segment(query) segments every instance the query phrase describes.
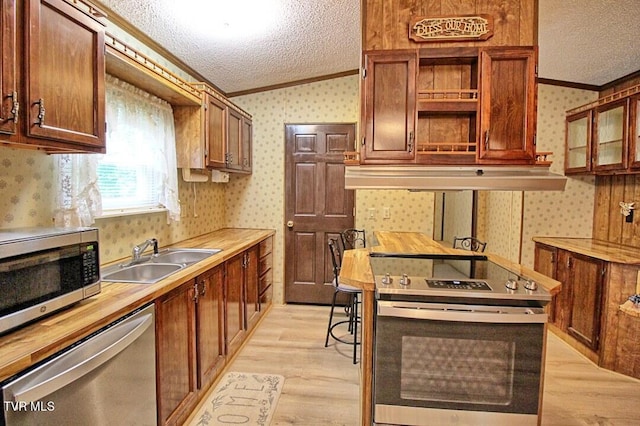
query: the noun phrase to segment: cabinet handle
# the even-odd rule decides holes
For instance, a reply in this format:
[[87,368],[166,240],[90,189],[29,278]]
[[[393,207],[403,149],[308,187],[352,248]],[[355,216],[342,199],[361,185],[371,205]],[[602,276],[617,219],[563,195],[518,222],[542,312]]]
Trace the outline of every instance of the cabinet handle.
[[198,288],[198,283],[196,282],[194,282],[194,294],[192,299],[196,304],[198,301],[198,297],[199,293]]
[[489,142],[490,131],[488,130],[486,130],[485,133],[485,141],[484,139],[485,150],[488,150]]
[[19,105],[18,96],[16,91],[13,91],[6,96],[11,99],[12,99],[12,108],[10,112],[12,116],[9,118],[7,118],[7,121],[13,121],[14,123],[18,123],[19,111]]
[[408,152],[411,153],[413,152],[414,138],[414,133],[412,130],[409,134],[409,137]]
[[571,268],[571,258],[570,256],[567,260],[567,268]]
[[40,99],[33,104],[35,105],[39,105],[37,119],[39,120],[35,123],[40,127],[44,126],[45,113],[45,109],[44,102],[43,98],[38,98]]
[[207,286],[205,281],[204,280],[201,284],[201,287],[200,296],[204,297],[206,293],[206,288]]

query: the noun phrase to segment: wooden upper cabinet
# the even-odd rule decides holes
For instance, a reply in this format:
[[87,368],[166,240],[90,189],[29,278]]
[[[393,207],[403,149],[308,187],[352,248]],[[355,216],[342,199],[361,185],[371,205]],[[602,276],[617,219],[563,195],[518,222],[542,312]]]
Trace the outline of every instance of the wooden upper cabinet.
[[17,57],[16,18],[15,0],[1,0],[0,23],[0,45],[2,50],[2,54],[0,58],[0,91],[2,98],[0,108],[0,134],[13,135],[17,133],[17,125],[19,118],[19,104],[17,84]]
[[595,108],[594,117],[593,142],[593,163],[592,167],[594,171],[608,171],[625,169],[627,164],[627,153],[628,149],[627,130],[628,99],[624,99],[619,101],[611,103]]
[[631,97],[629,106],[630,112],[629,116],[630,118],[630,130],[628,139],[630,148],[629,153],[629,157],[628,159],[630,168],[636,170],[640,170],[640,95]]
[[242,158],[242,171],[251,173],[252,169],[252,152],[253,130],[252,120],[249,118],[243,116],[242,125],[242,142],[241,146]]
[[227,129],[226,128],[228,106],[222,102],[209,94],[205,94],[206,110],[206,117],[205,121],[206,125],[206,167],[220,168],[225,166],[226,140]]
[[591,110],[586,110],[566,117],[565,166],[565,174],[575,173],[586,172],[591,170],[592,128],[593,115]]
[[535,164],[536,92],[536,47],[501,47],[481,49],[481,104],[479,140],[479,162],[487,164]]
[[225,169],[236,171],[242,171],[242,121],[243,117],[240,112],[233,108],[228,108],[227,117],[227,141],[225,165]]
[[105,152],[105,70],[104,25],[63,0],[27,0],[24,61],[25,65],[25,105],[20,109],[24,111],[26,137],[38,139],[32,143],[64,149]]
[[361,148],[361,164],[412,163],[415,159],[416,90],[416,80],[418,56],[416,50],[398,50],[396,51],[375,51],[365,52],[365,67],[362,118],[364,139]]

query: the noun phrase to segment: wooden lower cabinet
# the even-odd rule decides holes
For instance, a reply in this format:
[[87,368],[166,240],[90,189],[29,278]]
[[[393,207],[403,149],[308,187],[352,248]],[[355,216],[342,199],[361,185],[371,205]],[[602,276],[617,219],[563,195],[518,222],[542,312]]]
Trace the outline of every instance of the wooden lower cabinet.
[[156,339],[158,418],[158,424],[179,424],[185,420],[192,406],[197,402],[196,342],[195,289],[195,280],[186,283],[156,300]]
[[259,254],[264,242],[260,242],[162,296],[156,299],[156,322],[158,425],[174,425],[184,423],[199,401],[219,376],[228,359],[236,353],[246,338],[247,332],[256,325],[263,310],[259,307],[264,294],[259,293],[261,265]]
[[258,275],[259,273],[258,283],[259,311],[264,311],[271,305],[273,296],[273,271],[272,267],[273,263],[273,237],[269,237],[261,242],[259,246],[259,260]]
[[550,309],[550,322],[559,329],[573,338],[591,352],[596,359],[599,349],[602,317],[604,308],[603,296],[605,284],[606,262],[595,258],[541,244],[536,242],[535,261],[534,269],[563,283],[559,293],[554,296]]
[[218,375],[225,363],[223,331],[224,316],[223,293],[224,265],[219,265],[174,290],[156,301],[157,329],[158,402],[159,424],[180,424],[186,419],[197,402],[200,393],[206,391]]
[[233,355],[239,348],[244,338],[245,330],[244,283],[245,255],[244,252],[235,256],[226,262],[225,297],[226,323],[225,321],[225,339],[228,357]]
[[198,294],[196,306],[197,365],[198,377],[198,389],[207,389],[213,382],[221,370],[225,363],[224,320],[224,265],[218,265],[197,278],[197,288]]
[[259,318],[260,311],[259,308],[259,300],[258,287],[259,283],[258,279],[259,257],[259,246],[257,245],[246,251],[245,279],[246,303],[246,329],[251,330],[256,324]]

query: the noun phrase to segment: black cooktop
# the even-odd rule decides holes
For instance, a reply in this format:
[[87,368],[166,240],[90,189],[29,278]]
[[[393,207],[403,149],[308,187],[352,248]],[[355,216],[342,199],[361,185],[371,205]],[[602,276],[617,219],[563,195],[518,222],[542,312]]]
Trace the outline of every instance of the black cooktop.
[[[539,285],[536,290],[530,290],[525,287],[531,281],[491,261],[484,255],[471,254],[467,256],[437,255],[412,255],[381,253],[370,253],[370,262],[376,285],[376,294],[379,299],[392,300],[439,300],[443,298],[464,303],[485,302],[492,299],[494,304],[516,301],[527,304],[533,303],[542,306],[551,300],[550,294]],[[518,284],[516,289],[507,288],[506,282]]]

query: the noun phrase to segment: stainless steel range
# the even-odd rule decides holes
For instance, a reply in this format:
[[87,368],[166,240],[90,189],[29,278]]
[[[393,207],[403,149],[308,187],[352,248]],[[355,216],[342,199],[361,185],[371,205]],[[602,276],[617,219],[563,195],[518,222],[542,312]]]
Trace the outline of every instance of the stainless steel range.
[[376,282],[376,307],[374,357],[374,424],[417,425],[451,424],[488,425],[537,424],[541,403],[542,381],[547,317],[542,307],[551,300],[550,294],[535,283],[477,255],[462,256],[402,255],[371,253],[370,261]]

